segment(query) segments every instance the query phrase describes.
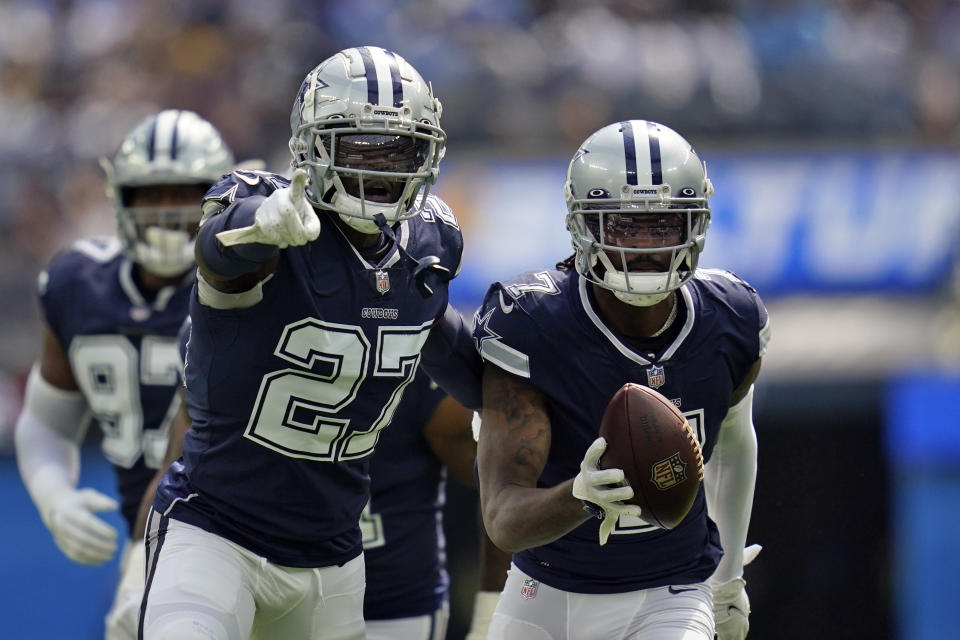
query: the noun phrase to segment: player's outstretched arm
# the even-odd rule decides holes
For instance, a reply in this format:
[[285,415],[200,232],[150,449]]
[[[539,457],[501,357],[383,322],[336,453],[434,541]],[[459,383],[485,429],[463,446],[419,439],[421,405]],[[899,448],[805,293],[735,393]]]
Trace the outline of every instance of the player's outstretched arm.
[[50,329],[45,328],[41,362],[32,369],[28,380],[23,408],[16,425],[15,442],[18,466],[25,485],[45,524],[63,553],[78,563],[96,565],[108,561],[116,553],[118,533],[116,529],[96,516],[97,512],[115,510],[119,507],[115,500],[91,488],[77,489],[80,463],[79,445],[84,435],[86,401],[78,390],[65,351]]
[[478,445],[478,459],[483,520],[493,544],[505,551],[514,552],[552,542],[584,522],[589,516],[571,492],[573,479],[549,488],[537,488],[537,481],[545,465],[550,446],[551,429],[543,398],[537,389],[491,364],[484,368],[482,424]]
[[743,578],[744,550],[752,508],[757,466],[757,440],[752,418],[753,384],[759,372],[759,359],[733,395],[730,408],[721,425],[717,442],[704,469],[704,485],[709,513],[717,525],[724,553],[717,569],[709,581],[714,590],[714,616],[719,640],[742,640],[748,633],[750,607]]
[[[205,282],[221,292],[234,293],[248,290],[274,270],[279,250],[290,246],[301,246],[316,239],[321,231],[320,219],[304,194],[308,178],[305,171],[297,170],[289,186],[277,189],[268,196],[251,196],[233,203],[220,213],[206,218],[199,232],[196,245],[196,256],[200,272]],[[217,203],[206,203],[216,211]]]

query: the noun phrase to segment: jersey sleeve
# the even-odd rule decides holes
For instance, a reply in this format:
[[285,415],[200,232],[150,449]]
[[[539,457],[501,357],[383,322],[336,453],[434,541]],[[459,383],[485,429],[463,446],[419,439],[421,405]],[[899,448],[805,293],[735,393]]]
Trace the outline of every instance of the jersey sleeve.
[[759,343],[758,358],[765,355],[771,335],[771,328],[769,314],[758,293],[754,290],[753,292],[758,311],[759,325]]
[[740,315],[749,320],[750,332],[750,339],[756,338],[756,345],[751,347],[751,355],[758,359],[765,355],[771,334],[769,314],[757,291],[748,283],[731,272],[727,272],[738,291],[733,297],[734,302]]
[[38,276],[37,291],[41,312],[46,323],[64,347],[69,344],[68,325],[71,310],[83,302],[78,297],[78,286],[79,274],[83,273],[83,260],[81,254],[74,250],[64,250],[56,255],[46,269]]
[[207,191],[202,200],[203,217],[204,221],[209,217],[219,214],[232,204],[252,196],[267,196],[277,189],[289,186],[289,181],[280,175],[269,172],[256,170],[236,170],[225,175]]
[[553,324],[554,310],[550,308],[560,290],[549,271],[521,275],[508,281],[495,283],[488,289],[483,303],[475,316],[473,334],[477,349],[483,360],[519,377],[529,379],[538,377],[532,361],[535,355],[537,363],[550,363],[550,341],[556,337]]
[[426,222],[435,224],[439,234],[441,249],[439,257],[440,264],[449,274],[450,280],[458,275],[462,265],[463,243],[462,231],[453,211],[445,202],[435,195],[430,195],[427,199],[421,212],[421,218]]
[[771,334],[769,313],[758,293],[752,286],[732,272],[712,269],[698,272],[698,277],[708,280],[716,294],[731,311],[735,327],[734,333],[744,360],[750,365],[766,353]]

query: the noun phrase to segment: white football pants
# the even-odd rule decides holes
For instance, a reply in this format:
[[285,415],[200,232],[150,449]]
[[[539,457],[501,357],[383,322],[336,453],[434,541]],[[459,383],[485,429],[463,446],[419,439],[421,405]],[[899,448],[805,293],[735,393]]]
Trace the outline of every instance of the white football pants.
[[631,592],[610,594],[585,594],[562,591],[532,579],[512,564],[490,625],[487,640],[714,640],[714,630],[711,589],[705,584],[675,585]]
[[105,621],[106,629],[105,636],[106,640],[136,640],[140,606],[143,594],[145,579],[145,546],[142,540],[127,540],[122,551],[120,565],[120,579],[116,589],[113,603]]
[[147,585],[141,617],[142,638],[149,640],[277,640],[364,640],[363,604],[365,577],[363,554],[341,566],[317,568],[296,568],[279,566],[219,536],[151,511],[147,525]]
[[445,640],[449,617],[449,604],[445,602],[442,607],[432,614],[412,617],[366,621],[366,640]]

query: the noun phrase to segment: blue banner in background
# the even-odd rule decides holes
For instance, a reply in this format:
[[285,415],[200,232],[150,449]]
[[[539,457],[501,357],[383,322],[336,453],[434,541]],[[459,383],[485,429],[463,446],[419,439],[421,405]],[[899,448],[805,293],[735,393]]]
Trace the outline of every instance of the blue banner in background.
[[[713,219],[700,266],[730,269],[751,283],[766,297],[799,293],[924,293],[939,287],[950,274],[960,243],[960,155],[944,152],[897,151],[840,153],[835,151],[740,153],[703,153],[717,194],[711,199]],[[463,224],[466,240],[463,270],[453,289],[454,303],[477,304],[489,283],[522,271],[551,265],[573,252],[563,223],[566,209],[562,194],[567,159],[553,159],[534,162],[466,163],[445,165],[437,192],[451,204]]]
[[954,636],[957,596],[960,591],[960,557],[957,553],[957,544],[960,539],[960,515],[957,510],[960,499],[960,415],[954,406],[960,395],[960,374],[924,371],[907,373],[888,381],[885,417],[885,436],[887,456],[892,472],[892,532],[894,537],[893,572],[892,580],[899,637],[914,640],[936,640]]

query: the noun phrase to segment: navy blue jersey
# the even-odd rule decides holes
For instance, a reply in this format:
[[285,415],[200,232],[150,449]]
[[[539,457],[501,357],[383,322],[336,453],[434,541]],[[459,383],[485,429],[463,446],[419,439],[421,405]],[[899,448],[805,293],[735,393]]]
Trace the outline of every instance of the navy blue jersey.
[[444,539],[442,530],[443,488],[446,471],[423,436],[424,427],[445,395],[420,369],[417,376],[407,389],[389,428],[384,430],[371,461],[370,502],[361,519],[367,583],[363,616],[368,619],[388,619],[428,614],[438,609],[446,597],[449,582],[445,567]]
[[[432,325],[447,306],[447,283],[426,299],[417,291],[408,261],[393,246],[375,266],[365,261],[324,211],[319,213],[323,230],[315,242],[281,251],[274,273],[262,282],[260,301],[245,308],[219,309],[204,305],[195,294],[191,301],[192,328],[185,363],[186,398],[193,424],[185,437],[183,457],[170,468],[158,491],[155,507],[161,512],[223,536],[277,564],[310,568],[344,563],[361,553],[360,515],[368,500],[368,462],[381,430],[390,423],[404,390],[414,377],[422,346]],[[433,255],[453,274],[459,270],[463,243],[458,225],[446,205],[432,196],[425,214],[396,225],[398,242],[414,257]],[[262,172],[233,172],[212,188],[205,201],[228,205],[247,196],[266,195],[287,183],[282,177]]]
[[170,424],[179,406],[179,397],[176,393],[179,375],[176,334],[186,314],[193,274],[187,275],[180,286],[169,286],[158,292],[152,300],[145,299],[135,282],[133,263],[123,255],[119,241],[115,239],[84,239],[57,255],[40,278],[39,297],[46,322],[68,355],[74,377],[103,433],[102,451],[114,467],[123,517],[131,528],[144,491],[164,458]]
[[[528,273],[491,287],[476,318],[474,335],[483,360],[524,379],[543,393],[552,428],[551,449],[538,486],[550,488],[575,476],[587,448],[596,437],[607,402],[624,383],[632,382],[651,387],[670,399],[686,416],[702,444],[705,460],[710,458],[720,425],[728,410],[732,393],[764,350],[768,333],[767,312],[753,288],[726,271],[702,270],[680,290],[681,312],[674,338],[652,353],[639,353],[600,320],[587,283],[574,270]],[[622,517],[605,547],[597,544],[599,521],[594,518],[552,543],[515,554],[514,561],[523,571],[549,585],[571,592],[610,593],[703,581],[712,574],[721,555],[716,527],[707,517],[703,488],[685,520],[672,531],[660,530],[632,517]]]

